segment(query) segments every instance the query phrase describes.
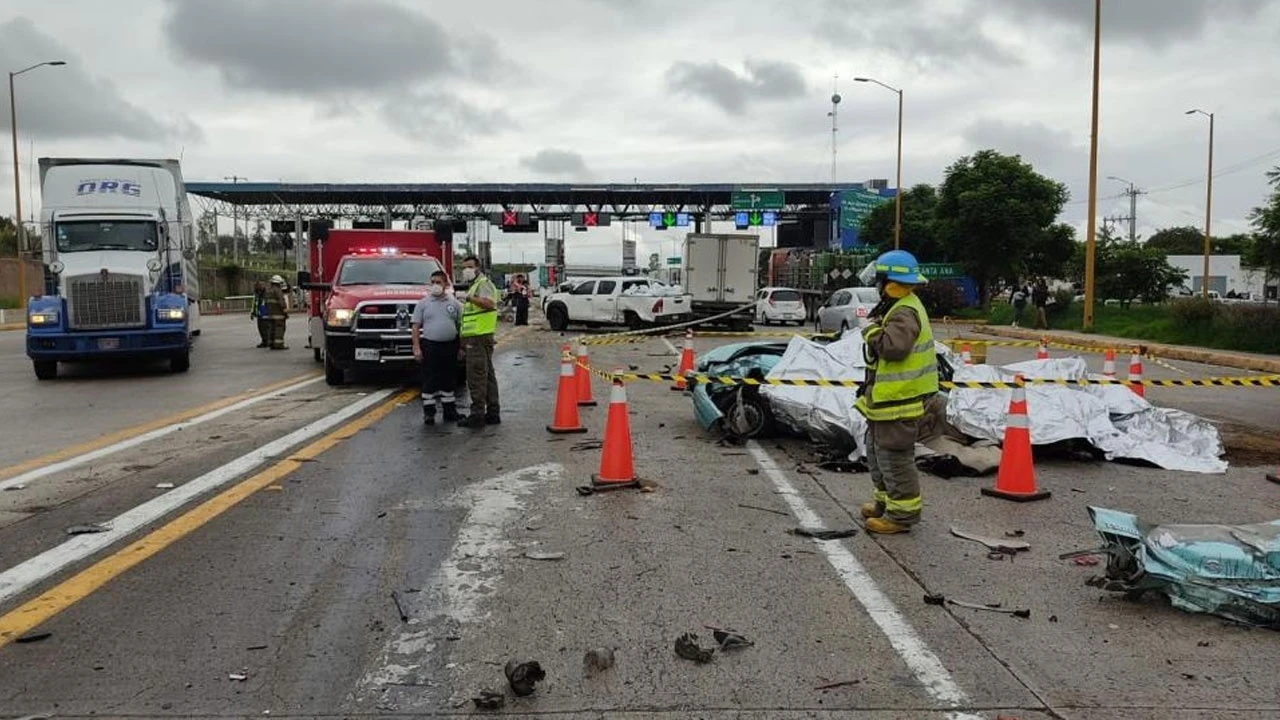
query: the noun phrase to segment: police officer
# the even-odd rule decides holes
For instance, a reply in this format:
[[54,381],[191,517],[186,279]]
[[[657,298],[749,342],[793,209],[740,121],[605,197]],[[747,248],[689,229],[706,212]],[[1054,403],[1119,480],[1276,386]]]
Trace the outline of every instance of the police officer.
[[882,254],[875,263],[876,281],[882,300],[872,313],[862,332],[867,369],[866,380],[854,406],[869,421],[866,442],[869,469],[874,486],[874,501],[863,504],[860,509],[868,532],[886,534],[907,532],[920,518],[922,502],[914,451],[919,421],[926,412],[926,405],[940,389],[934,339],[926,309],[913,290],[928,281],[920,273],[917,259],[908,251],[894,250]]
[[487,424],[496,425],[501,423],[500,413],[499,390],[492,360],[495,343],[494,335],[498,320],[497,307],[500,295],[496,285],[483,271],[478,258],[472,254],[464,259],[463,281],[469,283],[464,299],[464,307],[460,333],[466,360],[467,384],[471,402],[469,415],[459,422],[469,427],[478,428]]
[[285,292],[286,281],[279,275],[273,275],[270,279],[270,286],[266,292],[266,298],[265,303],[267,316],[270,322],[270,350],[285,350],[284,337],[286,325],[288,304]]
[[255,347],[260,348],[269,348],[271,344],[271,327],[266,308],[266,285],[260,280],[255,283],[252,303],[251,318],[255,320],[260,337],[260,343]]

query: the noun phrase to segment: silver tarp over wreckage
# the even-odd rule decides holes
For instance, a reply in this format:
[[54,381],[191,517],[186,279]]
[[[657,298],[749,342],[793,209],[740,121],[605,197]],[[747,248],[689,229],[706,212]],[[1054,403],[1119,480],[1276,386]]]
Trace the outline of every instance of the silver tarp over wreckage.
[[[1069,440],[1086,441],[1110,460],[1144,461],[1161,468],[1202,473],[1224,473],[1227,468],[1218,431],[1211,423],[1186,412],[1156,407],[1121,385],[1060,386],[1056,385],[1027,385],[1026,392],[1033,445],[1047,445]],[[778,420],[817,441],[839,447],[856,447],[850,459],[865,458],[864,436],[865,420],[853,408],[856,390],[849,388],[767,386],[760,388]],[[863,379],[865,368],[860,334],[848,332],[842,339],[824,346],[796,336],[767,377],[783,379]],[[997,444],[1003,437],[1011,390],[963,389],[946,392],[945,424],[931,434],[959,436]],[[1057,378],[1073,380],[1090,377],[1084,359],[1070,358],[1031,361],[999,367],[986,365],[966,366],[948,349],[939,343],[939,354],[951,361],[957,381],[1012,381],[1018,373],[1027,378]],[[937,443],[929,441],[928,447],[940,452]]]

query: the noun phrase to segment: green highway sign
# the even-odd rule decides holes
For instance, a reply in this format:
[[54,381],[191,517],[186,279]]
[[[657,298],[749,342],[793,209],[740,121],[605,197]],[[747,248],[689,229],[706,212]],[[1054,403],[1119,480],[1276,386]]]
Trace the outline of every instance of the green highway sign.
[[670,266],[676,266],[681,264],[681,257],[668,257],[666,260],[666,264]]
[[862,219],[877,207],[891,199],[884,197],[873,191],[857,189],[849,189],[843,191],[841,195],[840,219],[839,224],[840,229],[856,229],[860,227]]
[[735,190],[731,197],[731,209],[735,211],[764,210],[780,211],[784,208],[785,202],[784,192],[776,190]]

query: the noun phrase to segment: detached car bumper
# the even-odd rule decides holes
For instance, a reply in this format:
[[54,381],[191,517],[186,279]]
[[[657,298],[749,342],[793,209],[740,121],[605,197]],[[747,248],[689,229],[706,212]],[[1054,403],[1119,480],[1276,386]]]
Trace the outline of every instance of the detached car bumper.
[[64,332],[27,332],[27,356],[33,360],[65,362],[106,358],[120,358],[174,355],[189,350],[190,344],[187,330],[183,325],[173,328],[124,330],[68,333]]

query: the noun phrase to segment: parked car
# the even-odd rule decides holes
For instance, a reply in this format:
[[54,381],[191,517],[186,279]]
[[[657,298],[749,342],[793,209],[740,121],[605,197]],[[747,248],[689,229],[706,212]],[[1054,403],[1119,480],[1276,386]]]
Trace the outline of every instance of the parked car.
[[880,301],[879,293],[874,287],[854,287],[837,290],[818,310],[816,328],[818,332],[841,332],[845,330],[859,327],[861,319],[866,318]]
[[801,293],[795,289],[779,287],[766,287],[757,291],[756,297],[755,324],[760,325],[770,325],[776,323],[784,325],[794,322],[798,325],[804,325],[807,318],[806,310]]

